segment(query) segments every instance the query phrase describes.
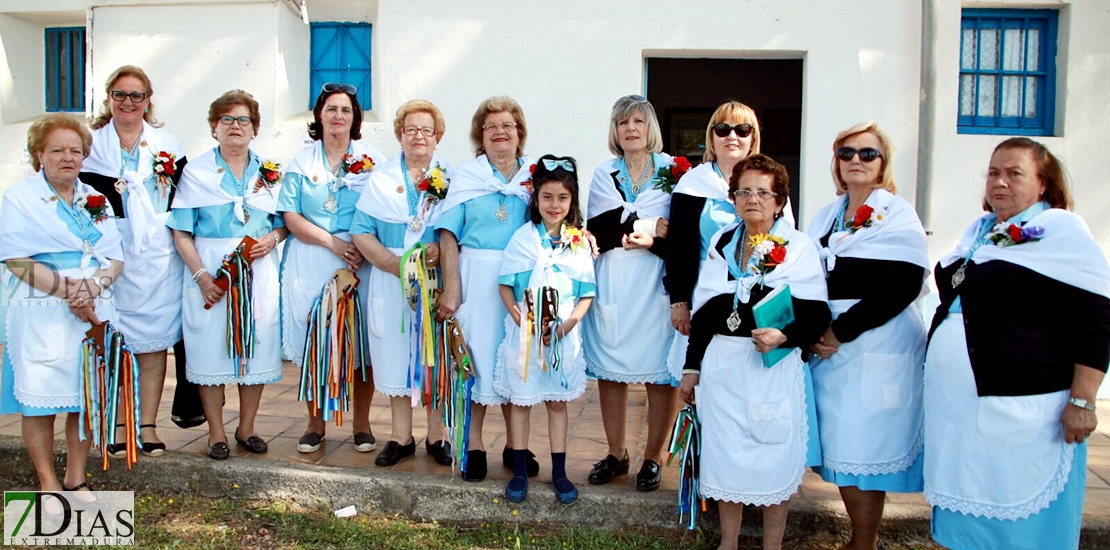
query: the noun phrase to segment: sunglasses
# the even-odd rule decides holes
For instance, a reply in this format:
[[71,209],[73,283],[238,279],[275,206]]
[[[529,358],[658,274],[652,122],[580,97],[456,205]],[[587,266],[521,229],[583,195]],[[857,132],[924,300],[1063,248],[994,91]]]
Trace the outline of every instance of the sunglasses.
[[357,95],[357,88],[353,85],[342,83],[325,83],[322,87],[322,93],[331,93],[341,91],[351,95]]
[[858,152],[860,160],[867,163],[871,162],[878,158],[882,157],[881,152],[874,148],[869,147],[858,149],[852,147],[842,146],[837,149],[836,154],[839,159],[843,161],[851,161]]
[[122,102],[127,98],[131,99],[133,103],[141,103],[150,95],[146,93],[137,91],[129,93],[119,90],[112,90],[108,93],[112,99],[118,102]]
[[713,133],[718,137],[724,138],[729,136],[734,130],[739,138],[746,138],[753,132],[753,125],[744,123],[733,126],[722,122],[712,126]]

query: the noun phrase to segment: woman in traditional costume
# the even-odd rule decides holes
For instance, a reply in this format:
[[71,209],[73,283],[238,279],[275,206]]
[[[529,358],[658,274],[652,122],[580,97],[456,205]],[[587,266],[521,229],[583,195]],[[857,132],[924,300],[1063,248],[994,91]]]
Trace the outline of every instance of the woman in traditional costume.
[[[425,384],[435,383],[423,377],[418,355],[411,353],[415,343],[420,341],[422,331],[414,330],[410,321],[416,315],[433,313],[430,304],[422,304],[426,311],[414,312],[401,289],[402,257],[420,242],[426,246],[425,260],[427,270],[438,265],[439,251],[434,229],[439,212],[439,202],[446,195],[450,165],[435,155],[435,149],[445,130],[444,116],[436,106],[424,100],[412,100],[399,107],[394,120],[394,132],[403,152],[374,169],[356,205],[356,211],[351,228],[352,241],[371,265],[366,313],[374,380],[376,390],[389,396],[392,420],[391,439],[375,459],[377,466],[390,466],[415,453],[416,445],[412,430],[412,409],[419,403]],[[442,465],[450,465],[452,461],[450,446],[443,438],[444,429],[438,412],[429,404],[426,452]]]
[[[789,177],[784,167],[765,155],[753,155],[738,163],[728,184],[741,223],[727,225],[710,240],[710,253],[701,268],[694,297],[694,319],[679,393],[687,403],[697,402],[697,415],[701,422],[700,496],[717,500],[722,534],[721,549],[737,549],[744,504],[763,507],[763,548],[781,548],[789,501],[800,485],[805,469],[810,435],[806,388],[801,351],[817,340],[830,322],[824,277],[817,251],[810,239],[782,217],[789,190]],[[794,319],[782,328],[756,328],[756,307],[774,291],[779,291],[779,304],[788,291]],[[762,356],[778,348],[790,350],[775,362]]]
[[531,407],[541,403],[546,405],[552,464],[552,480],[557,500],[565,505],[577,501],[578,492],[565,471],[568,419],[566,403],[582,396],[586,386],[585,363],[578,326],[591,304],[595,291],[592,253],[581,228],[583,220],[579,205],[579,188],[575,163],[572,158],[546,155],[537,160],[533,191],[529,206],[529,221],[515,232],[506,249],[500,271],[499,292],[508,313],[504,320],[506,338],[498,348],[495,387],[513,406],[510,422],[513,439],[521,449],[514,448],[514,474],[504,491],[509,502],[522,502],[528,494],[528,443]]
[[823,458],[820,473],[825,480],[838,485],[852,524],[852,537],[846,548],[853,550],[874,550],[877,546],[886,492],[910,493],[923,491],[922,467],[923,431],[922,393],[925,328],[914,302],[919,296],[929,267],[926,234],[912,206],[898,196],[893,174],[894,147],[888,136],[874,122],[865,122],[839,133],[833,143],[832,175],[839,198],[819,211],[808,230],[824,261],[833,320],[818,343],[813,345],[811,363]]
[[[462,327],[471,351],[475,374],[466,464],[462,479],[480,482],[487,474],[487,457],[482,435],[487,406],[499,404],[508,427],[512,407],[495,389],[493,383],[497,347],[504,338],[504,318],[507,313],[500,299],[497,280],[505,248],[512,236],[527,220],[527,206],[530,199],[534,162],[522,153],[528,136],[524,113],[517,102],[506,96],[496,96],[481,102],[472,119],[470,139],[477,157],[460,164],[451,175],[451,188],[443,205],[438,223],[444,278],[444,294],[437,305],[437,319],[443,319],[454,315]],[[513,467],[513,440],[509,430],[501,461],[506,467]],[[537,475],[539,466],[529,451],[529,476]]]
[[930,329],[924,373],[925,447],[924,460],[925,496],[933,506],[932,534],[937,543],[956,550],[1076,549],[1079,543],[1087,465],[1087,439],[1096,427],[1095,398],[1110,361],[1110,267],[1083,219],[1071,212],[1072,202],[1061,163],[1041,144],[1027,138],[1010,138],[995,147],[987,173],[983,206],[988,213],[968,226],[955,250],[940,259],[934,273],[941,300]]
[[[4,298],[8,300],[7,323],[8,339],[4,350],[0,414],[22,414],[22,435],[43,491],[87,491],[86,464],[92,441],[79,432],[83,397],[82,344],[92,323],[117,320],[110,290],[123,268],[121,241],[110,205],[104,196],[77,178],[93,141],[84,124],[66,113],[47,114],[30,125],[27,147],[36,173],[5,191],[0,217],[0,258],[9,272],[4,276]],[[55,415],[66,412],[66,466],[64,478],[60,484],[54,469],[53,444]]]
[[[378,150],[360,141],[363,113],[353,85],[338,83],[324,84],[313,109],[314,119],[307,128],[313,144],[297,153],[286,168],[277,208],[293,238],[288,239],[283,264],[282,290],[284,355],[303,369],[301,395],[308,405],[309,423],[296,448],[302,454],[318,451],[324,439],[326,422],[336,413],[341,420],[353,397],[354,412],[351,418],[355,449],[360,452],[372,452],[377,446],[368,419],[374,390],[369,353],[365,352],[364,313],[361,307],[347,307],[342,310],[351,316],[360,316],[346,328],[360,331],[354,334],[344,334],[339,318],[332,319],[333,326],[330,330],[326,323],[327,309],[343,299],[341,288],[324,289],[340,269],[358,275],[358,299],[368,296],[370,266],[350,241],[349,231],[355,212],[355,205],[375,167],[385,162],[385,156]],[[325,323],[308,324],[310,313],[321,314],[321,307]],[[348,396],[345,389],[349,383],[354,395]]]
[[604,162],[594,171],[588,203],[588,224],[597,241],[601,254],[597,262],[597,298],[583,322],[583,341],[588,373],[597,378],[603,424],[610,449],[606,457],[594,465],[587,480],[592,484],[603,484],[628,472],[630,459],[625,443],[625,423],[629,384],[646,384],[648,406],[648,433],[643,463],[636,477],[636,489],[649,492],[660,487],[663,446],[676,417],[677,372],[672,375],[667,362],[674,335],[668,298],[663,287],[664,261],[672,189],[677,180],[674,173],[690,166],[685,158],[675,160],[661,152],[662,138],[654,108],[643,96],[629,95],[615,101],[610,119],[608,145],[615,158]]
[[[115,304],[120,316],[116,326],[125,336],[140,366],[142,451],[151,457],[163,454],[166,447],[159,439],[155,430],[165,377],[168,348],[174,347],[175,362],[184,366],[186,360],[181,328],[181,294],[183,265],[172,241],[172,231],[165,226],[186,159],[182,145],[154,118],[151,81],[140,67],[125,65],[112,73],[106,81],[104,106],[92,125],[93,147],[84,164],[81,179],[106,196],[118,218],[117,225],[122,236],[126,268],[117,281],[114,292]],[[112,457],[124,458],[126,450],[123,442],[108,446]]]
[[[219,145],[190,162],[184,171],[167,226],[174,230],[174,242],[186,268],[183,289],[183,328],[188,359],[187,379],[199,386],[209,430],[207,455],[219,461],[231,455],[223,425],[224,384],[237,383],[240,401],[239,422],[234,434],[236,442],[254,454],[267,452],[267,443],[256,434],[254,423],[265,384],[281,380],[282,372],[279,320],[279,289],[277,255],[271,253],[288,233],[276,209],[281,185],[280,166],[249,149],[250,142],[257,134],[260,123],[259,105],[249,93],[237,89],[221,95],[209,108],[208,122]],[[256,243],[248,247],[248,237]]]

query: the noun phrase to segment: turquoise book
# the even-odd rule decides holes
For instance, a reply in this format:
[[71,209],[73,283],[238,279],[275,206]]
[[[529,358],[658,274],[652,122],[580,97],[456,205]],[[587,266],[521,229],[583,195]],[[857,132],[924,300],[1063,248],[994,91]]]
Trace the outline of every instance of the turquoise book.
[[[795,317],[789,285],[782,285],[768,294],[754,306],[752,310],[755,323],[758,328],[771,328],[782,329],[794,321]],[[762,354],[763,363],[766,368],[771,368],[787,356],[791,354],[794,348],[779,347]]]

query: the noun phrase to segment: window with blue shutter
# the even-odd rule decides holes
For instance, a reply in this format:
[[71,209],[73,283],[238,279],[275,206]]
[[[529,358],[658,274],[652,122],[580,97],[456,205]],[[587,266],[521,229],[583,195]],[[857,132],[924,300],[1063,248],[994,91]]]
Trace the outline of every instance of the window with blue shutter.
[[962,15],[959,86],[958,132],[966,134],[994,134],[1040,136],[1052,135],[1054,131],[1058,11],[1052,10],[982,9],[963,9]]
[[69,28],[45,28],[45,108],[46,112],[73,111],[85,111],[85,42],[86,32],[84,27],[71,27]]
[[326,22],[311,24],[311,65],[310,74],[309,109],[312,109],[323,84],[331,82],[347,83],[356,86],[358,100],[363,110],[371,110],[371,25],[367,23],[348,23]]

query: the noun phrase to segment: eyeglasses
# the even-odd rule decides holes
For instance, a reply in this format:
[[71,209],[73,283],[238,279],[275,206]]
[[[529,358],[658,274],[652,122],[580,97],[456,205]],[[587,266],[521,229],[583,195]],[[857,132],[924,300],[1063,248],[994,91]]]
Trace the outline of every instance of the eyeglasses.
[[754,195],[759,201],[765,201],[778,196],[778,194],[769,190],[763,189],[756,190],[744,189],[739,189],[733,193],[733,197],[743,200],[748,200]]
[[882,157],[881,153],[878,149],[869,147],[858,149],[852,147],[842,146],[837,149],[836,153],[838,158],[843,161],[851,161],[858,152],[859,157],[862,162],[868,163]]
[[486,124],[482,126],[483,131],[487,133],[495,133],[499,130],[508,134],[517,128],[517,124],[514,122],[506,122],[504,123],[496,124],[494,123]]
[[242,116],[236,117],[229,115],[224,115],[218,118],[220,123],[226,126],[230,126],[237,121],[241,127],[246,127],[250,126],[254,123],[251,118],[247,116]]
[[717,137],[723,138],[728,137],[731,132],[735,131],[740,138],[746,138],[753,132],[753,125],[744,123],[733,126],[723,122],[712,125],[712,130]]
[[426,127],[406,126],[402,128],[402,134],[409,136],[415,136],[418,132],[422,134],[426,137],[434,137],[436,134],[436,129],[433,127]]
[[128,93],[121,90],[112,90],[108,92],[112,99],[118,102],[122,102],[127,98],[131,99],[133,103],[142,103],[150,94],[137,91]]
[[357,88],[353,85],[342,83],[324,83],[321,89],[322,93],[331,93],[339,91],[342,91],[350,95],[357,95]]
[[615,107],[626,100],[630,100],[636,103],[643,104],[648,103],[648,99],[643,96],[633,94],[635,95],[627,95],[620,98],[614,103],[613,107]]

